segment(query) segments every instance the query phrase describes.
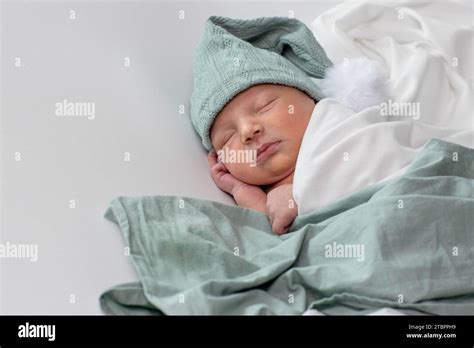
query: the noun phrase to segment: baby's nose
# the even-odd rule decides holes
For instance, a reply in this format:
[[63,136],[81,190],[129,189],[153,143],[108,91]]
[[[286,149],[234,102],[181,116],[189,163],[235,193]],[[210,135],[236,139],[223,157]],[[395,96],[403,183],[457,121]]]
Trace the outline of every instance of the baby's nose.
[[256,129],[250,134],[252,135],[245,135],[245,140],[243,141],[246,145],[251,141],[257,136],[261,133],[261,129]]

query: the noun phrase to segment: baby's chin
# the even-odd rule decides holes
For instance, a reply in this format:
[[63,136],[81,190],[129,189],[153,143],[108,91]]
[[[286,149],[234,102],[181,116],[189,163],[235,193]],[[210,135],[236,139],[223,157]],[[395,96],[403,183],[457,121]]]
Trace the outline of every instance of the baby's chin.
[[252,167],[248,169],[248,172],[244,173],[238,172],[232,173],[232,170],[229,170],[233,176],[239,180],[251,185],[260,186],[272,185],[284,179],[294,171],[294,166],[289,166],[283,169],[279,168],[276,170],[272,168],[269,169],[265,168]]
[[265,179],[252,177],[251,178],[245,177],[247,178],[239,179],[240,180],[248,184],[256,186],[262,186],[271,185],[281,180],[282,179],[276,178],[263,178]]

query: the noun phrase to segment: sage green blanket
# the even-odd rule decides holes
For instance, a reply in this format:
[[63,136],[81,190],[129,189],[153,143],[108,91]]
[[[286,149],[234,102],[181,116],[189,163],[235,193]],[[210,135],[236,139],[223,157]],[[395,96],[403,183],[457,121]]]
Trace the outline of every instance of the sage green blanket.
[[421,150],[405,174],[386,182],[370,186],[315,212],[297,217],[288,234],[280,236],[273,234],[266,216],[256,211],[194,198],[165,196],[117,197],[111,203],[104,216],[119,225],[138,274],[139,282],[116,286],[103,293],[100,298],[101,309],[108,314],[301,314],[312,307],[326,314],[362,314],[383,307],[393,307],[408,313],[455,314],[474,314],[474,150],[433,138]]

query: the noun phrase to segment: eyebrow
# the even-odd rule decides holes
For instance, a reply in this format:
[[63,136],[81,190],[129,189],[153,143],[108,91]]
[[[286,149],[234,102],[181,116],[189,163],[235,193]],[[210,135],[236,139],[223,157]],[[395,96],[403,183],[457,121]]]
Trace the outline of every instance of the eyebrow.
[[[268,101],[267,99],[271,99],[276,97],[276,91],[273,90],[263,89],[256,95],[253,105],[255,107],[257,106],[264,107]],[[263,105],[259,105],[257,104],[262,104],[263,102]]]

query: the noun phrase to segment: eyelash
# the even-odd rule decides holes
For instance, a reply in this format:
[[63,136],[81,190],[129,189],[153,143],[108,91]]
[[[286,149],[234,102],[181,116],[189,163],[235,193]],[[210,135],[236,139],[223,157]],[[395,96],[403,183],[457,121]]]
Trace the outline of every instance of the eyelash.
[[226,143],[230,140],[234,133],[230,133],[232,134],[224,141],[223,145],[228,144]]
[[276,98],[272,100],[268,103],[259,109],[257,113],[261,113],[263,109],[264,109],[268,106],[272,104],[274,101],[275,103]]

